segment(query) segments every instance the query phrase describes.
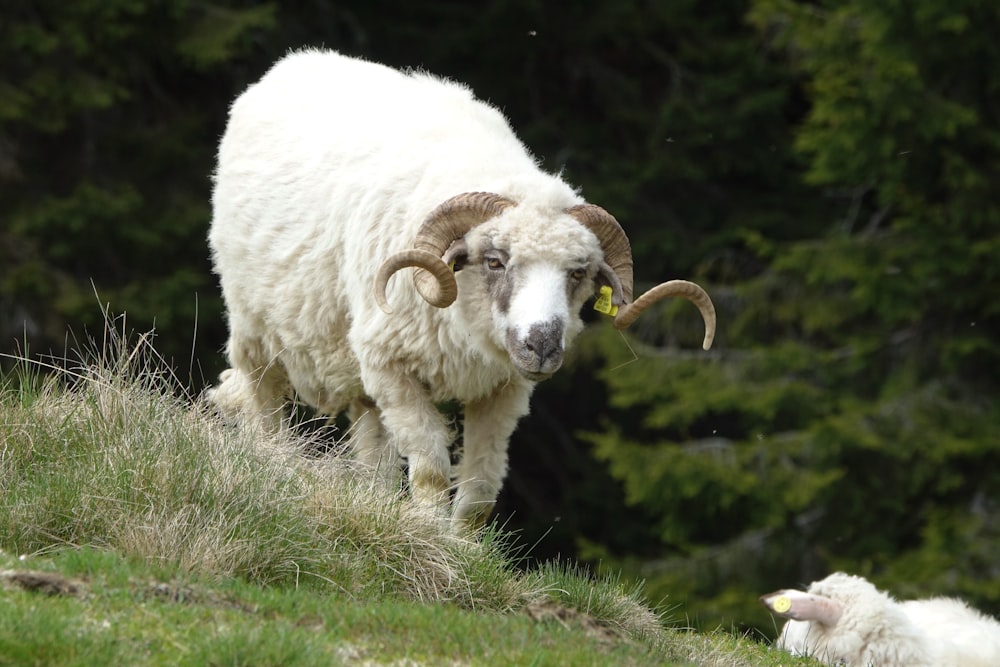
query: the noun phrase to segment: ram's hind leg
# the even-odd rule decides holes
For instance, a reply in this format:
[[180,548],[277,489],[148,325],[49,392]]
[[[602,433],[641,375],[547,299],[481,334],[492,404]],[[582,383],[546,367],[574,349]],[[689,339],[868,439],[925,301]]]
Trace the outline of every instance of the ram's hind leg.
[[509,439],[519,419],[529,411],[529,400],[532,389],[530,385],[514,381],[506,385],[490,396],[478,401],[468,403],[465,407],[463,446],[462,458],[455,475],[456,491],[453,516],[454,527],[458,532],[474,530],[484,525],[493,509],[507,471]]
[[402,462],[394,444],[389,439],[382,424],[380,412],[374,402],[367,398],[353,400],[348,410],[348,416],[351,422],[349,437],[354,457],[366,471],[371,473],[375,481],[390,491],[399,491],[401,484]]
[[232,335],[227,346],[231,367],[220,374],[220,384],[208,390],[206,397],[224,416],[237,420],[259,420],[269,428],[277,429],[281,424],[289,391],[287,374],[279,362],[265,354],[264,347],[259,341],[246,339]]

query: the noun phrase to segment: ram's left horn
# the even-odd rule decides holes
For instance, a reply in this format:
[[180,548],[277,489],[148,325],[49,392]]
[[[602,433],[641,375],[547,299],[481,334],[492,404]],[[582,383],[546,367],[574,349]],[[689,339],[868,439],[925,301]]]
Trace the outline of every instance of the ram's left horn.
[[698,308],[706,325],[702,349],[709,350],[714,340],[716,328],[716,314],[714,306],[708,294],[697,284],[682,280],[672,280],[661,284],[645,292],[633,302],[633,263],[629,240],[623,229],[614,217],[603,208],[589,203],[568,208],[565,212],[574,217],[596,235],[605,254],[605,261],[617,275],[621,284],[621,294],[613,294],[612,301],[619,308],[613,324],[618,330],[627,328],[650,306],[657,301],[671,297],[683,298],[693,302]]
[[703,341],[703,350],[709,350],[713,344],[716,328],[716,314],[714,306],[708,294],[699,286],[695,283],[683,280],[672,280],[660,284],[645,292],[633,302],[620,307],[614,321],[614,326],[618,329],[624,329],[631,325],[650,305],[665,298],[676,297],[687,299],[697,306],[703,318],[705,326],[705,333]]

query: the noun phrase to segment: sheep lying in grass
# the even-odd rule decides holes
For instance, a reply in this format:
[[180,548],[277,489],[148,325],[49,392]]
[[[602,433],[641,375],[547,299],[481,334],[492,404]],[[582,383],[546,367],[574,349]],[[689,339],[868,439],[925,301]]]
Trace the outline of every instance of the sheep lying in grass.
[[[407,459],[412,497],[443,515],[453,485],[455,524],[480,525],[491,512],[507,468],[508,438],[528,408],[533,386],[559,369],[568,346],[583,327],[579,309],[600,293],[596,308],[614,316],[615,327],[627,328],[645,308],[663,297],[681,297],[695,302],[706,321],[705,349],[714,337],[715,311],[706,292],[687,281],[666,281],[633,299],[632,259],[628,237],[613,216],[585,199],[558,175],[543,172],[497,109],[474,98],[467,87],[423,73],[404,72],[327,51],[304,51],[288,55],[234,102],[219,150],[209,242],[228,311],[230,365],[208,397],[224,414],[263,416],[278,423],[289,400],[298,400],[329,416],[348,409],[357,456],[393,487],[400,457]],[[456,434],[435,405],[454,399],[464,405],[463,456],[453,471],[448,450]]]
[[839,572],[811,584],[807,591],[782,590],[760,597],[761,601],[772,612],[788,619],[775,645],[796,655],[808,655],[831,665],[851,667],[997,667],[1000,663],[1000,624],[956,599],[936,598],[898,602],[863,578]]

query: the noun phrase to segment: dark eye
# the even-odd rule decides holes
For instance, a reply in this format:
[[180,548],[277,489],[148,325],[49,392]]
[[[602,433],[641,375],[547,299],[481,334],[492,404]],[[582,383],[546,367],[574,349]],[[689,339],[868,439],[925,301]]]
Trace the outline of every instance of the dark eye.
[[490,270],[501,270],[505,268],[503,263],[500,259],[493,257],[489,257],[486,262],[487,266]]
[[586,275],[586,270],[582,268],[578,268],[570,272],[570,278],[575,281],[581,281]]

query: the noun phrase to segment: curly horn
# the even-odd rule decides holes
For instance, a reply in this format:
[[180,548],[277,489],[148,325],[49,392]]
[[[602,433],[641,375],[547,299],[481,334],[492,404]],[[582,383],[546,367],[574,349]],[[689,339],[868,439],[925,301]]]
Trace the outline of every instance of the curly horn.
[[431,287],[421,289],[422,283],[415,279],[422,296],[432,305],[441,308],[451,305],[457,297],[457,285],[451,268],[442,261],[440,257],[423,250],[412,249],[395,253],[380,266],[375,279],[374,296],[379,307],[386,313],[391,313],[386,294],[386,288],[390,277],[399,270],[409,267],[415,267],[429,272],[420,276],[431,276],[424,282]]
[[441,259],[453,242],[463,237],[469,230],[515,205],[514,201],[493,193],[472,192],[458,195],[447,200],[433,210],[418,230],[411,249],[396,253],[385,260],[377,272],[374,288],[376,301],[384,312],[390,312],[385,292],[389,278],[402,268],[415,267],[414,284],[421,296],[434,307],[443,308],[450,306],[457,297],[457,286],[452,269]]
[[760,600],[769,611],[783,617],[799,621],[815,621],[830,628],[836,625],[843,613],[843,607],[841,603],[828,597],[796,590],[784,590],[760,596]]
[[616,219],[602,207],[591,204],[582,204],[565,209],[565,213],[569,214],[595,234],[604,253],[604,260],[618,277],[622,287],[621,302],[630,303],[633,295],[633,263],[629,239]]
[[673,280],[660,284],[645,292],[633,302],[633,263],[629,240],[617,220],[603,208],[589,203],[568,208],[564,211],[574,217],[596,235],[605,254],[605,261],[621,281],[622,291],[618,310],[613,325],[618,329],[625,329],[633,323],[641,313],[654,303],[667,297],[679,297],[692,301],[698,308],[706,325],[702,349],[708,350],[714,341],[716,322],[715,308],[708,294],[699,286],[689,281]]
[[697,306],[703,318],[705,325],[705,333],[703,341],[703,350],[709,350],[714,340],[716,325],[716,314],[714,306],[708,294],[697,284],[683,280],[672,280],[660,284],[645,292],[633,302],[620,306],[613,325],[618,329],[624,329],[631,325],[645,309],[657,301],[671,297],[679,297],[689,300]]

